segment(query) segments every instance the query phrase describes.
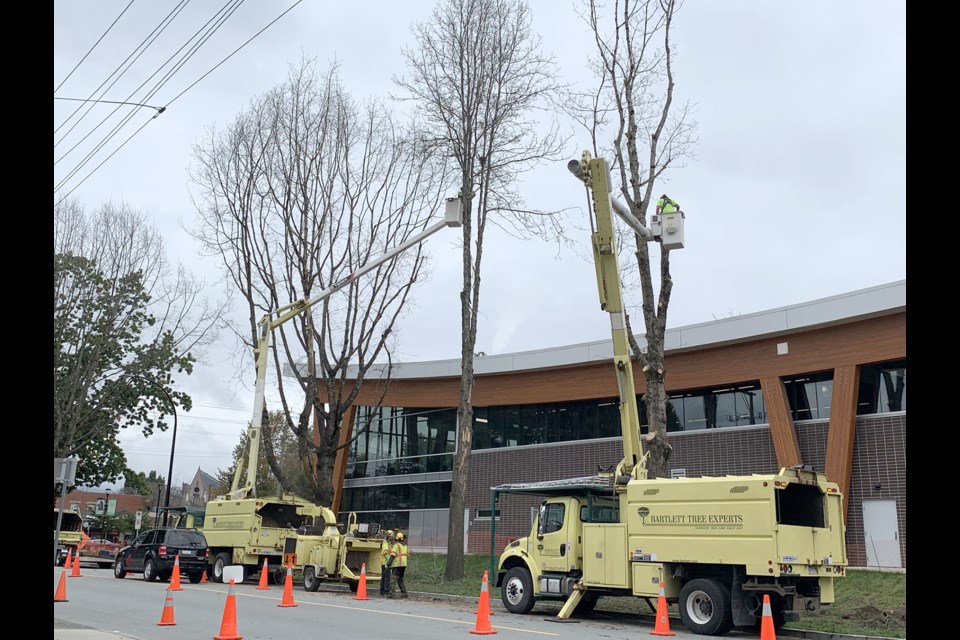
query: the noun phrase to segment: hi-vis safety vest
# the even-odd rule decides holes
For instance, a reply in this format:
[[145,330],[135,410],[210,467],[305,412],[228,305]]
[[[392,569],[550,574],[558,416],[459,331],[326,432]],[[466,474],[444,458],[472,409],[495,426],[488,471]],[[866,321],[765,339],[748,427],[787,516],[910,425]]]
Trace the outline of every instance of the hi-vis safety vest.
[[677,211],[679,207],[678,207],[677,203],[668,197],[662,197],[657,201],[657,206],[659,209],[661,214],[671,213]]
[[398,549],[397,556],[397,560],[395,566],[402,567],[406,567],[408,560],[408,546],[404,543],[397,543]]
[[392,555],[396,555],[395,551],[393,547],[389,542],[385,540],[381,545],[381,551],[380,549],[382,565],[386,566],[389,561],[389,557]]

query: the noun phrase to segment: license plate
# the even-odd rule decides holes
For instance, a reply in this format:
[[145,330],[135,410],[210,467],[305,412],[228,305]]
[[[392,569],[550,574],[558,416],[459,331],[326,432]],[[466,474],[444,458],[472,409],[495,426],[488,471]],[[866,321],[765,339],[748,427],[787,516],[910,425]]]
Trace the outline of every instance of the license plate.
[[186,556],[193,556],[194,554],[194,550],[189,549],[185,549],[181,551],[181,555]]

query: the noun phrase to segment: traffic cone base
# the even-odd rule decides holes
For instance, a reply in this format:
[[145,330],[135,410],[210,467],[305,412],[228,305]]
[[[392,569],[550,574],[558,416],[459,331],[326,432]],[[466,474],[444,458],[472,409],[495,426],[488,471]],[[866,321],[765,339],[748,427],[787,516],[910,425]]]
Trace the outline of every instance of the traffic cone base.
[[765,594],[763,601],[761,627],[760,640],[776,640],[775,628],[772,616],[772,612],[769,595]]
[[366,571],[365,563],[362,563],[360,577],[356,594],[354,597],[355,600],[368,600],[367,594]]
[[298,606],[294,601],[293,595],[292,574],[292,565],[288,565],[283,594],[281,601],[278,605],[280,607],[294,607]]
[[158,622],[158,626],[172,626],[176,624],[174,617],[172,590],[169,586],[166,593],[165,601],[160,622]]
[[181,584],[180,577],[180,573],[179,555],[176,555],[174,565],[171,576],[170,591],[183,591]]
[[258,585],[257,590],[269,590],[268,581],[268,562],[267,558],[264,558]]
[[66,593],[66,578],[67,576],[66,569],[64,569],[61,574],[56,591],[55,590],[54,602],[67,602]]
[[82,577],[80,571],[80,567],[79,556],[75,556],[73,559],[73,564],[72,571],[69,577]]
[[661,580],[657,607],[655,627],[649,634],[660,636],[675,636],[676,634],[670,630],[669,626],[668,607],[665,596],[664,588],[664,584]]
[[486,571],[483,577],[479,601],[477,611],[477,617],[474,629],[469,630],[469,633],[480,635],[496,634],[498,632],[492,628],[489,618],[489,613],[490,609],[489,602],[489,593],[487,577]]
[[220,633],[212,638],[215,640],[242,640],[243,636],[238,633],[237,628],[235,594],[235,584],[233,579],[230,579],[228,593],[222,618]]

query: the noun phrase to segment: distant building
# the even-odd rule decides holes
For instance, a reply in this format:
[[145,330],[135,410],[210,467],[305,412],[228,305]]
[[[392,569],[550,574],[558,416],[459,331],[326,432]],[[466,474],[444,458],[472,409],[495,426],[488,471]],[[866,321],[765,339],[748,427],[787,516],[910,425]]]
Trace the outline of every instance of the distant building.
[[180,494],[179,506],[189,506],[204,507],[209,500],[211,493],[214,493],[219,484],[218,479],[203,471],[198,467],[194,477],[191,482],[182,484]]

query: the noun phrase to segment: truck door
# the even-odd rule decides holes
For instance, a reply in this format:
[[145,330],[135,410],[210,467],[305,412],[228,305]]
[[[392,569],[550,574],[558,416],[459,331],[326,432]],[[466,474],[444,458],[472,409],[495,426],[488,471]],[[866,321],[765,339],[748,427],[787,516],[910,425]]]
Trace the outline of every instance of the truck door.
[[570,570],[570,565],[577,565],[577,559],[573,556],[572,541],[569,534],[571,523],[577,516],[576,510],[567,498],[563,500],[546,500],[541,503],[538,514],[536,549],[541,562],[541,571],[549,571],[566,572]]

